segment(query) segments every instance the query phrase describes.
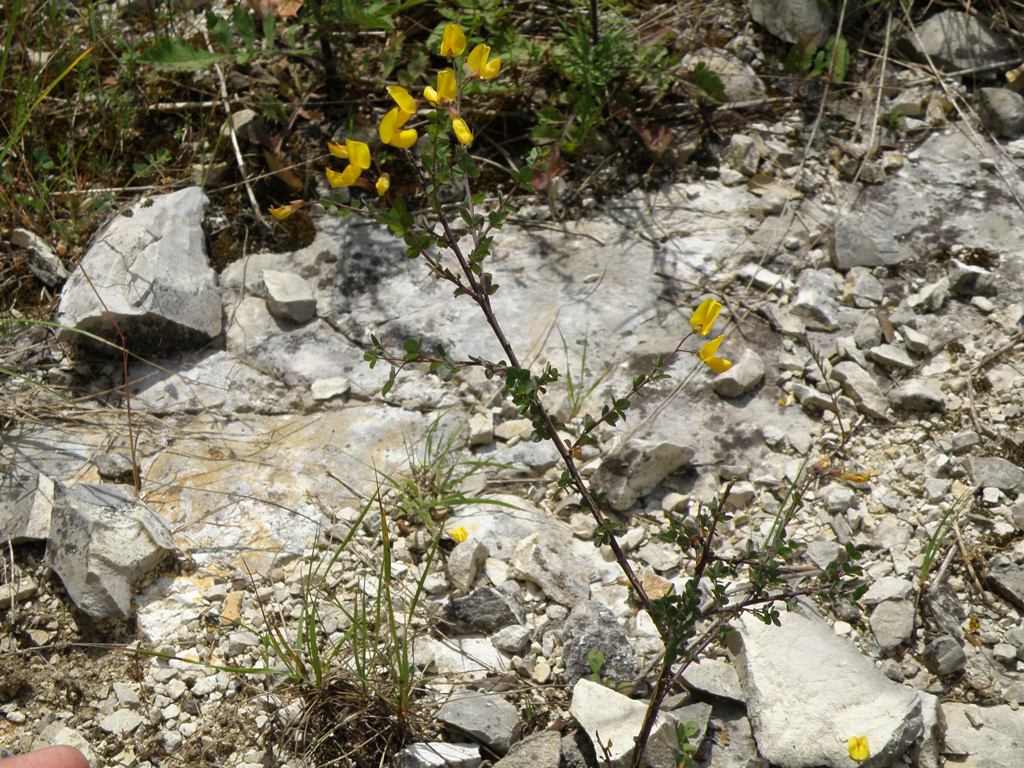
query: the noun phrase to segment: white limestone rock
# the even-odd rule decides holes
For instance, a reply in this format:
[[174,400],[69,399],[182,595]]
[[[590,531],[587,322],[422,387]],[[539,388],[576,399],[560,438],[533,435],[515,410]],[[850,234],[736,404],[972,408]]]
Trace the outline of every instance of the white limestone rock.
[[514,744],[507,755],[494,764],[494,768],[559,768],[561,759],[561,739],[557,731],[539,731]]
[[743,396],[753,390],[765,379],[765,365],[761,356],[753,350],[747,349],[742,354],[737,362],[726,371],[713,379],[712,386],[715,392],[720,396],[726,398],[735,398]]
[[316,300],[311,287],[307,281],[296,273],[266,269],[262,274],[267,297],[267,306],[273,316],[298,324],[304,323],[316,316]]
[[505,755],[513,743],[519,739],[522,731],[523,724],[517,709],[514,705],[497,695],[468,690],[456,691],[440,708],[435,715],[437,720],[472,737],[499,755]]
[[560,604],[572,608],[589,597],[590,591],[588,574],[575,560],[566,557],[566,550],[548,537],[536,532],[522,540],[516,548],[512,561],[512,569],[514,577],[535,583],[548,598]]
[[946,762],[967,768],[1012,768],[1019,765],[1021,755],[1024,751],[1024,723],[1020,711],[1007,706],[982,707],[977,705],[957,702],[947,702],[940,706],[946,725],[945,746],[941,752],[952,759]]
[[863,765],[872,768],[890,765],[924,735],[921,704],[916,691],[889,681],[847,640],[837,636],[827,624],[792,612],[783,614],[780,627],[768,626],[751,616],[742,617],[738,631],[730,637],[730,647],[737,656],[737,669],[760,753],[771,762],[793,768],[827,767],[848,768],[850,762],[846,742],[850,736],[867,736],[873,754]]
[[[594,745],[601,744],[607,747],[611,768],[623,768],[631,763],[635,747],[635,738],[639,733],[647,707],[645,702],[631,699],[604,686],[584,678],[575,683],[569,711],[584,730]],[[651,733],[644,756],[643,765],[653,768],[676,768],[678,747],[675,736],[675,723],[664,714],[659,714]]]
[[176,366],[138,362],[131,367],[131,379],[138,386],[132,397],[133,408],[145,409],[157,413],[182,413],[204,411],[281,413],[297,406],[298,395],[287,388],[278,380],[252,367],[230,353],[222,350],[204,350],[193,356],[179,357]]
[[310,393],[314,401],[327,401],[347,395],[351,388],[351,383],[346,377],[337,376],[318,379],[312,382],[310,389]]
[[470,418],[468,424],[468,441],[471,446],[490,445],[494,440],[494,420],[492,411],[486,411],[473,414]]
[[129,616],[134,585],[159,565],[174,549],[171,533],[161,519],[133,497],[129,486],[80,483],[71,487],[57,485],[46,553],[46,561],[57,572],[75,604],[93,618]]
[[852,213],[842,217],[836,222],[833,241],[832,258],[834,266],[842,272],[856,267],[894,266],[905,260],[899,245],[892,232],[892,225],[883,211],[873,209],[868,211]]
[[959,10],[945,10],[930,17],[916,28],[915,34],[908,35],[907,40],[920,54],[927,54],[938,67],[947,71],[971,69],[999,63],[1007,59],[1011,54],[1009,42],[1000,34],[990,29],[977,17]]
[[701,691],[713,696],[739,702],[743,702],[743,692],[735,668],[728,662],[709,658],[705,658],[686,667],[682,674],[682,678],[687,687],[693,690]]
[[43,239],[30,231],[22,228],[15,228],[11,233],[11,242],[26,251],[28,257],[26,261],[30,271],[43,283],[52,288],[56,288],[66,281],[68,277],[68,273],[62,262]]
[[684,68],[692,70],[701,62],[719,77],[727,101],[745,101],[763,98],[766,92],[764,84],[751,66],[724,49],[705,47],[686,55],[681,63]]
[[868,372],[854,361],[843,361],[834,366],[832,375],[842,386],[844,393],[854,401],[861,412],[870,417],[877,419],[885,419],[888,409],[888,404],[878,385]]
[[444,742],[435,742],[425,743],[421,742],[410,745],[402,750],[396,757],[399,768],[477,768],[481,763],[480,747],[473,744],[455,744]]
[[790,307],[791,313],[802,320],[807,328],[814,330],[835,331],[839,326],[838,316],[839,308],[837,298],[838,290],[832,275],[822,270],[804,269],[797,280],[798,291]]
[[762,25],[772,34],[787,42],[793,43],[831,28],[834,12],[831,5],[821,0],[749,0],[750,13],[755,22]]
[[0,483],[0,541],[10,540],[14,543],[29,540],[45,540],[49,534],[50,520],[54,494],[54,482],[47,476],[41,473],[32,473],[21,471],[14,471],[7,473]]
[[634,439],[616,448],[603,462],[592,478],[592,487],[595,492],[607,494],[608,504],[618,511],[627,511],[643,496],[651,492],[669,475],[687,464],[695,454],[691,448],[673,443]]
[[61,339],[94,349],[101,347],[74,330],[84,331],[118,341],[109,317],[113,314],[131,349],[150,355],[156,352],[197,346],[221,334],[222,306],[214,272],[208,263],[201,221],[209,200],[198,186],[143,200],[132,208],[130,216],[116,216],[96,238],[63,288],[57,321],[68,329],[60,332]]

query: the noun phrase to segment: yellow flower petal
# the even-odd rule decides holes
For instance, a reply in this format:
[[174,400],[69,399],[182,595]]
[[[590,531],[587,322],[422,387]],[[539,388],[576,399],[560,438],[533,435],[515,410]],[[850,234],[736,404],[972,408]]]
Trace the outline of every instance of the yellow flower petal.
[[364,170],[369,168],[371,164],[371,157],[369,147],[366,143],[346,138],[345,143],[349,160],[352,165]]
[[400,149],[407,149],[413,146],[418,139],[418,132],[414,129],[406,129],[399,132],[392,140],[391,146]]
[[490,52],[490,48],[486,44],[480,43],[474,47],[468,56],[466,62],[466,66],[473,75],[478,75],[486,62]]
[[449,534],[453,540],[459,543],[463,542],[467,539],[469,534],[465,528],[460,526],[460,527],[450,530]]
[[383,143],[392,145],[395,138],[401,128],[410,118],[412,114],[395,107],[386,113],[379,126],[379,135]]
[[701,335],[706,336],[710,331],[722,309],[722,305],[718,302],[711,298],[705,298],[691,317],[690,323],[694,330]]
[[378,195],[382,196],[386,194],[390,187],[390,178],[388,173],[385,173],[380,176],[375,184],[375,188]]
[[268,209],[273,218],[279,221],[283,221],[287,219],[297,210],[296,206],[287,204],[275,207],[272,207]]
[[497,76],[500,70],[501,63],[500,58],[495,58],[488,61],[481,70],[480,75],[481,79],[487,80],[492,79]]
[[701,359],[704,360],[714,357],[724,338],[723,334],[705,343],[701,346],[699,353]]
[[469,145],[473,140],[473,134],[464,120],[459,117],[452,118],[452,128],[458,141],[463,145]]
[[469,70],[473,75],[486,80],[494,78],[498,73],[500,69],[500,59],[489,60],[490,51],[490,47],[482,43],[475,46],[467,58],[466,65]]
[[459,25],[450,23],[445,26],[440,49],[440,55],[451,58],[459,55],[466,49],[466,38],[464,33]]
[[416,112],[416,104],[413,98],[404,87],[396,85],[389,85],[386,89],[396,103],[401,111],[411,114]]
[[431,86],[425,86],[423,93],[424,99],[436,107],[439,105],[440,99],[438,92]]
[[868,741],[866,736],[855,736],[849,738],[847,742],[848,752],[851,759],[859,763],[867,760],[870,756]]
[[717,351],[725,337],[720,335],[714,339],[707,342],[702,345],[699,351],[699,356],[703,363],[716,373],[721,373],[727,370],[732,366],[731,362],[725,359],[716,357]]
[[445,69],[437,73],[437,94],[440,99],[446,101],[453,101],[457,96],[457,80],[455,71],[452,69]]
[[359,180],[362,170],[357,166],[350,164],[340,174],[329,168],[326,169],[326,175],[329,183],[332,188],[353,186]]
[[348,149],[343,145],[336,142],[328,142],[328,149],[331,155],[341,159],[348,159]]

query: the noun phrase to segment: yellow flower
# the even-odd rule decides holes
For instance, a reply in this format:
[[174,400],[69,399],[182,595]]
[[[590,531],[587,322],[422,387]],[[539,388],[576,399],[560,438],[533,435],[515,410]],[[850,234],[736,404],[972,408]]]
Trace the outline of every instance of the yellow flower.
[[465,50],[467,43],[465,35],[460,26],[456,24],[448,23],[444,29],[440,51],[440,55],[451,58],[459,55]]
[[346,138],[344,145],[339,144],[335,142],[328,142],[328,149],[330,154],[341,159],[348,159],[352,165],[354,165],[363,170],[368,169],[371,164],[371,158],[369,146],[366,143]]
[[711,298],[705,298],[691,317],[690,323],[694,330],[701,335],[707,336],[721,311],[723,305]]
[[424,98],[429,102],[436,107],[443,103],[453,101],[457,95],[457,84],[455,71],[451,69],[446,69],[439,72],[437,76],[437,89],[427,86],[424,90]]
[[349,164],[341,173],[337,172],[330,168],[326,169],[327,180],[332,188],[353,186],[359,181],[362,170],[357,166],[353,164]]
[[283,221],[287,219],[297,210],[296,206],[290,204],[287,204],[275,207],[272,207],[268,209],[273,218],[279,221]]
[[866,760],[870,757],[867,736],[854,736],[849,738],[847,742],[848,752],[851,759],[859,763]]
[[371,165],[371,157],[369,147],[367,143],[347,138],[344,145],[334,142],[328,142],[328,149],[331,155],[342,159],[346,159],[350,162],[341,173],[327,167],[326,171],[327,179],[332,188],[353,186],[359,181],[362,171],[368,169]]
[[388,173],[383,173],[378,179],[375,184],[375,188],[378,195],[382,196],[386,194],[390,187],[390,178]]
[[496,58],[488,61],[490,53],[490,47],[482,43],[475,46],[467,58],[466,65],[470,72],[481,79],[488,80],[496,77],[500,69],[500,59]]
[[721,373],[729,369],[733,365],[730,361],[715,356],[720,345],[725,337],[720,335],[714,339],[703,344],[699,351],[699,356],[703,363],[716,373]]
[[473,140],[473,134],[464,120],[458,116],[452,119],[452,127],[458,141],[463,145],[469,145]]
[[379,135],[383,143],[401,149],[406,149],[414,145],[418,139],[418,135],[415,129],[401,129],[413,114],[396,107],[388,112],[382,120],[379,126]]
[[413,98],[404,87],[396,85],[388,85],[387,90],[402,112],[405,112],[411,115],[416,112],[416,104]]
[[460,527],[450,530],[449,534],[453,540],[459,543],[463,542],[467,539],[469,534],[465,528],[460,526]]

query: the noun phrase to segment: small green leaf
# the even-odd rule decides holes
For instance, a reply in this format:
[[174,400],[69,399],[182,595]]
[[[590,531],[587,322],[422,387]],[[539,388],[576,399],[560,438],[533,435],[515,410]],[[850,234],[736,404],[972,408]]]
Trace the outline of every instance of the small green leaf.
[[691,79],[693,83],[707,94],[711,99],[720,103],[726,101],[726,96],[721,78],[702,61],[696,64],[691,74]]
[[390,370],[388,379],[382,387],[381,392],[382,397],[387,395],[393,387],[397,377],[397,369],[392,366]]
[[228,52],[232,49],[232,34],[230,26],[227,20],[220,17],[211,11],[206,11],[206,20],[207,28],[211,36],[223,51]]
[[831,42],[831,58],[832,66],[831,81],[836,84],[844,82],[846,77],[849,61],[849,54],[848,45],[844,37],[840,36],[835,38]]
[[184,71],[198,71],[214,65],[224,58],[224,54],[214,53],[193,45],[179,38],[162,37],[158,39],[147,51],[142,54],[142,60],[152,65],[159,70]]
[[276,20],[273,13],[269,13],[264,17],[262,26],[266,49],[274,49],[276,40]]
[[244,44],[246,49],[251,52],[253,50],[255,41],[255,27],[252,18],[242,5],[235,5],[232,10],[231,18],[232,24],[236,33]]

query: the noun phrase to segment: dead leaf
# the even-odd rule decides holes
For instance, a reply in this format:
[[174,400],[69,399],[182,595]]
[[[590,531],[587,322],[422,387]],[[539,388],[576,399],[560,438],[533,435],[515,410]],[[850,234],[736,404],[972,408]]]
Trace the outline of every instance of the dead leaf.
[[554,178],[565,174],[567,168],[556,148],[549,153],[539,166],[534,168],[534,174],[530,181],[531,185],[536,192],[543,192],[548,188]]
[[248,3],[253,11],[261,18],[265,17],[272,14],[277,18],[287,18],[297,15],[303,4],[303,0],[248,0]]
[[798,199],[802,197],[801,193],[791,186],[777,180],[769,174],[763,173],[756,173],[747,180],[748,191],[758,196],[764,196],[770,193],[775,193],[780,195],[789,200]]
[[268,166],[276,177],[283,182],[290,188],[297,191],[303,189],[303,181],[291,170],[292,164],[281,154],[264,148],[264,155]]

